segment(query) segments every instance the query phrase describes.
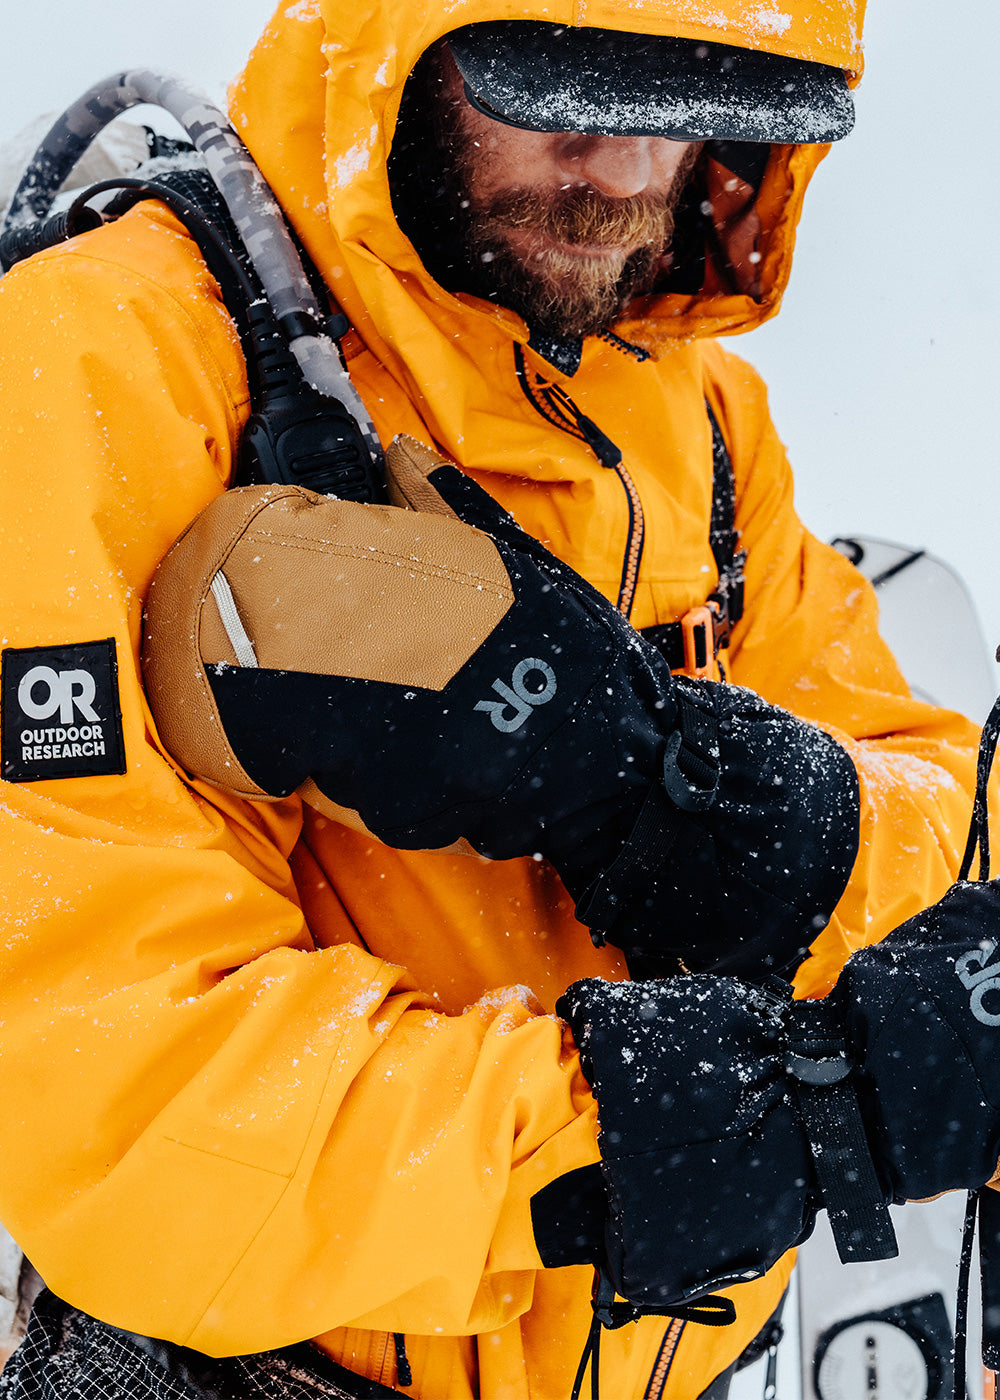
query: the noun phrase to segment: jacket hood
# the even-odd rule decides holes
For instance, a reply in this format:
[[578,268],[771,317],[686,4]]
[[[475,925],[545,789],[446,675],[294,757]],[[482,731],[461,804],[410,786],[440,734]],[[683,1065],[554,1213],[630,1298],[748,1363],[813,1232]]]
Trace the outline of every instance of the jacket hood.
[[[498,19],[528,19],[726,43],[842,67],[853,85],[862,70],[860,35],[865,0],[545,0],[391,0],[383,5],[337,0],[283,0],[230,95],[235,123],[336,297],[361,337],[382,364],[407,376],[397,348],[404,331],[410,365],[425,335],[463,335],[472,312],[524,339],[524,324],[511,312],[464,294],[452,295],[433,281],[395,220],[386,166],[405,82],[421,54],[440,38],[467,24]],[[693,208],[703,227],[688,263],[614,327],[618,333],[660,354],[678,340],[750,329],[775,314],[786,286],[804,191],[827,146],[744,147],[744,160],[707,158]],[[749,148],[754,174],[742,169]]]

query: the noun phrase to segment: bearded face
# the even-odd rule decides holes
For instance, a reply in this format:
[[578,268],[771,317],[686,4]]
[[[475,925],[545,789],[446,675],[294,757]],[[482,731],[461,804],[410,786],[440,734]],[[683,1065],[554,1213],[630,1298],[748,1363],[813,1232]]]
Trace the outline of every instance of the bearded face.
[[[631,298],[649,290],[671,242],[674,208],[700,147],[658,138],[590,137],[569,133],[528,132],[493,120],[472,107],[444,43],[425,54],[407,87],[389,170],[397,216],[431,274],[449,290],[471,292],[517,312],[534,330],[562,338],[577,338],[603,330],[621,315]],[[643,168],[628,180],[643,187],[624,193],[623,175],[638,159]],[[421,214],[414,206],[419,192]]]
[[[466,235],[470,259],[479,261],[492,297],[541,330],[563,337],[580,337],[600,331],[619,318],[631,297],[648,292],[672,238],[674,207],[681,183],[666,193],[610,199],[588,186],[545,193],[515,186],[480,203],[475,198],[475,177],[470,169],[470,216]],[[466,145],[463,155],[474,159],[474,149]]]

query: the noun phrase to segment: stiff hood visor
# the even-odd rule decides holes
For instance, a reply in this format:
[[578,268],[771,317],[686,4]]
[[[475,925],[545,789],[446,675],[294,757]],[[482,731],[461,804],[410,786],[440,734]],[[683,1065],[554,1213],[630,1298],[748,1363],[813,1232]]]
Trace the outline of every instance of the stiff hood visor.
[[448,35],[451,52],[464,80],[467,97],[476,108],[496,120],[535,131],[568,131],[592,134],[661,136],[676,140],[716,140],[802,144],[834,142],[849,134],[855,110],[843,70],[831,66],[759,51],[677,37],[651,36],[530,21],[500,21],[467,26]]

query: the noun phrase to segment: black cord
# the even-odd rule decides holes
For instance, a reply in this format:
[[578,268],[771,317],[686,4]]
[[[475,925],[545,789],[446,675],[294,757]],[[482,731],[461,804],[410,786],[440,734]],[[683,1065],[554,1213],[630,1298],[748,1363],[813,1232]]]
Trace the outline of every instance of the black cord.
[[116,189],[134,192],[138,198],[156,199],[165,204],[178,216],[195,238],[212,273],[220,281],[233,277],[239,287],[243,299],[248,303],[258,299],[263,293],[232,250],[195,204],[177,192],[156,182],[123,176],[105,180],[87,188],[72,204],[66,214],[70,237],[76,232],[75,222],[95,195]]
[[588,1363],[594,1357],[593,1370],[597,1370],[597,1355],[596,1350],[601,1327],[600,1321],[595,1315],[591,1321],[587,1339],[580,1360],[571,1393],[571,1400],[579,1400]]
[[[977,847],[979,856],[978,881],[984,883],[989,880],[990,856],[988,799],[988,782],[1000,737],[1000,698],[994,704],[982,730],[978,758],[976,791],[968,836],[959,877],[963,881],[968,879]],[[970,1276],[980,1192],[969,1191],[964,1224],[957,1293],[954,1350],[954,1400],[966,1400],[967,1327]]]
[[967,1200],[959,1271],[954,1342],[953,1385],[953,1400],[967,1400],[966,1384],[967,1329],[969,1288],[979,1195],[978,1191],[970,1191]]
[[988,781],[1000,736],[1000,698],[995,703],[982,729],[978,760],[976,792],[968,838],[958,879],[962,881],[969,879],[973,858],[978,844],[979,856],[978,880],[985,882],[989,879],[990,855],[988,802]]

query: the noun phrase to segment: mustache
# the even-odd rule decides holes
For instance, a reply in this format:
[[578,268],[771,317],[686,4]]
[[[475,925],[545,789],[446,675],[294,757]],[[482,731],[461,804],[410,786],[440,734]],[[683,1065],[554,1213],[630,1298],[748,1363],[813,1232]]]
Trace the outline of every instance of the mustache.
[[662,247],[669,239],[672,229],[674,200],[667,194],[644,194],[618,199],[609,198],[587,186],[542,194],[529,188],[512,188],[494,195],[475,215],[487,225],[539,232],[559,242],[614,248],[648,245]]

